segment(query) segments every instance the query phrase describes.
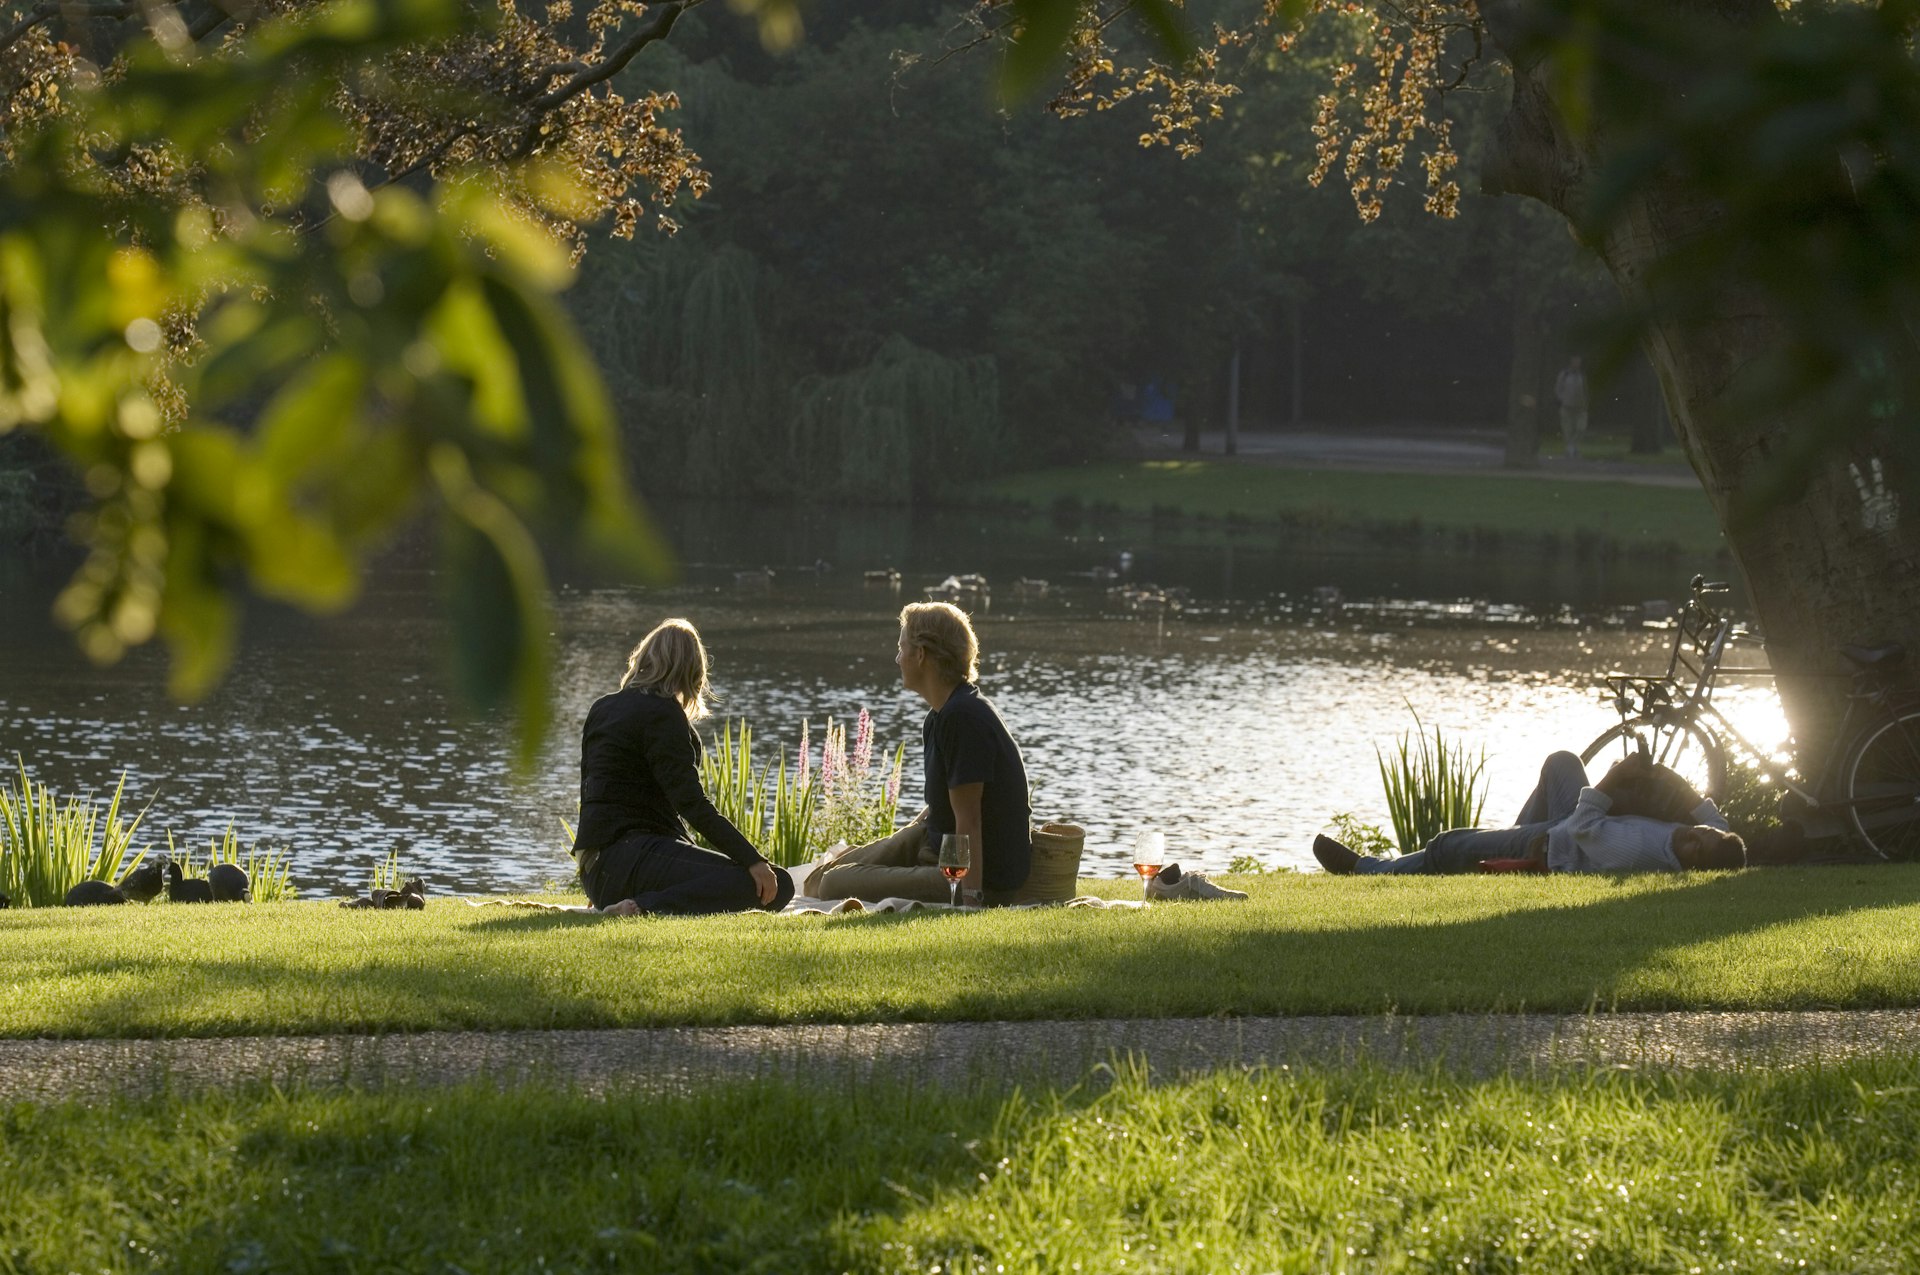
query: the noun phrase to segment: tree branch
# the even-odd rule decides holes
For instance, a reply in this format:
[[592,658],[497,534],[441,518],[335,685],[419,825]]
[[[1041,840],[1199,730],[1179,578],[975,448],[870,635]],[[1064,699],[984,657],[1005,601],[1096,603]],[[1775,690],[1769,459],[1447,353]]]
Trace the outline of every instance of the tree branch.
[[78,22],[98,18],[121,19],[139,12],[139,6],[131,0],[98,0],[84,5],[68,5],[55,0],[45,0],[31,9],[0,37],[0,50],[5,50],[36,28],[59,16],[68,15]]
[[671,0],[649,8],[646,20],[601,63],[584,67],[559,87],[530,102],[531,110],[542,114],[568,101],[595,85],[609,79],[625,68],[645,47],[666,38],[681,13],[699,4],[703,0]]

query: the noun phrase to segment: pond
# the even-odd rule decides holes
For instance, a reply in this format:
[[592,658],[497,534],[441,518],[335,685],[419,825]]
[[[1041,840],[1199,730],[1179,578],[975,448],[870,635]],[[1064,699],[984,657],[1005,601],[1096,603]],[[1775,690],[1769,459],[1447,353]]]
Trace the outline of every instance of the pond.
[[[1523,552],[1490,557],[1321,543],[1310,537],[1126,524],[1065,526],[1002,514],[814,513],[705,505],[668,508],[660,517],[683,559],[676,581],[651,587],[565,580],[558,589],[553,733],[530,775],[513,774],[506,724],[463,714],[450,695],[431,555],[399,551],[382,564],[353,612],[322,620],[257,606],[230,676],[199,704],[168,700],[163,652],[146,650],[104,671],[87,665],[45,618],[59,572],[0,560],[0,752],[63,793],[110,790],[124,771],[130,798],[151,806],[146,830],[203,847],[231,822],[243,842],[285,843],[303,894],[350,893],[391,850],[443,892],[527,889],[570,877],[562,823],[576,811],[577,726],[591,700],[616,686],[629,646],[661,617],[683,614],[700,626],[713,655],[720,716],[752,723],[758,757],[867,707],[887,752],[907,741],[911,792],[922,703],[900,689],[892,659],[897,607],[951,573],[980,572],[992,583],[991,604],[976,615],[983,642],[982,681],[1023,747],[1041,815],[1086,826],[1088,875],[1126,873],[1132,836],[1146,826],[1166,833],[1170,859],[1217,871],[1242,854],[1274,867],[1310,867],[1310,838],[1338,811],[1385,824],[1376,756],[1420,720],[1487,754],[1487,821],[1511,818],[1548,750],[1582,746],[1613,720],[1592,686],[1601,672],[1663,668],[1668,631],[1643,622],[1640,603],[1680,597],[1693,564],[1602,563]],[[1777,740],[1785,730],[1769,687],[1726,689],[1721,705],[1751,739]],[[1135,604],[1114,591],[1146,582],[1186,591],[1179,611]],[[864,571],[898,569],[902,591],[866,583]],[[1046,590],[1014,588],[1020,578],[1048,580]]]

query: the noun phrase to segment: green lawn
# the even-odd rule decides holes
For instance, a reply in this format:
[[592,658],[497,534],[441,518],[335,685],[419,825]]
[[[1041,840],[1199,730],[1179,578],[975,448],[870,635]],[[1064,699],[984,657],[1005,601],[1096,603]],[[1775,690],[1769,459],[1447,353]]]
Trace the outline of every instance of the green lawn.
[[[1339,878],[1287,875],[1239,879],[1255,896],[1245,904],[1162,905],[1143,911],[1050,910],[899,917],[606,920],[433,902],[426,912],[353,912],[318,903],[193,908],[175,905],[0,912],[0,1036],[122,1037],[884,1020],[970,1020],[1192,1015],[1624,1009],[1920,1006],[1920,867],[1755,870],[1744,874],[1625,878]],[[1132,884],[1108,880],[1096,888],[1132,895]]]
[[1439,1073],[1275,1068],[1151,1084],[1125,1064],[1070,1091],[944,1091],[884,1082],[849,1088],[760,1082],[678,1097],[621,1089],[596,1097],[533,1086],[317,1093],[250,1088],[194,1100],[0,1110],[0,1271],[294,1271],[523,1272],[1158,1272],[1523,1271],[1620,1273],[1779,1270],[1906,1272],[1920,1266],[1920,1176],[1910,1168],[1920,1137],[1920,1063],[1908,1060],[1776,1073],[1635,1075],[1601,1071],[1471,1082]]
[[1417,474],[1306,470],[1204,460],[1103,463],[1014,475],[979,489],[986,499],[1026,503],[1041,511],[1069,499],[1089,508],[1104,504],[1135,515],[1173,509],[1186,516],[1230,517],[1362,530],[1403,531],[1412,524],[1438,531],[1477,531],[1574,540],[1584,533],[1636,551],[1676,550],[1691,555],[1716,553],[1724,543],[1705,496],[1697,490],[1628,483],[1466,473]]

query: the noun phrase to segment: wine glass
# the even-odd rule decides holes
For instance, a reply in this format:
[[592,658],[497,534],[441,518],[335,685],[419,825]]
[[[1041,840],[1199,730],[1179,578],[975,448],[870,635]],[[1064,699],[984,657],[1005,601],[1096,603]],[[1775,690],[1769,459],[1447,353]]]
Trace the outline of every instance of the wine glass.
[[1157,830],[1142,830],[1136,838],[1134,849],[1134,868],[1143,880],[1143,895],[1153,879],[1157,877],[1164,865],[1165,847],[1165,835]]
[[971,866],[971,836],[966,834],[949,833],[942,835],[939,852],[938,863],[950,885],[950,905],[957,907],[959,903],[960,882]]

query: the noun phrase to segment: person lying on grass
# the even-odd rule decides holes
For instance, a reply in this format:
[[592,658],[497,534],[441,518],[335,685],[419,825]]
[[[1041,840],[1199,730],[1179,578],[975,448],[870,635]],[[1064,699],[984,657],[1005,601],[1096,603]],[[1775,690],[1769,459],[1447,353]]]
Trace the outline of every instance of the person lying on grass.
[[[702,746],[691,722],[705,716],[710,662],[696,629],[685,619],[668,619],[646,635],[631,653],[620,689],[592,704],[583,729],[581,768],[581,815],[573,849],[588,902],[607,915],[668,914],[691,915],[785,907],[795,891],[789,873],[770,864],[707,798],[698,777],[697,758]],[[692,845],[686,824],[690,823],[718,852]]]
[[901,612],[896,658],[904,687],[920,695],[929,708],[922,727],[926,809],[906,827],[889,836],[841,854],[809,877],[807,894],[825,899],[901,897],[929,902],[948,902],[948,887],[936,860],[941,837],[951,832],[971,836],[971,864],[962,880],[966,898],[993,907],[1011,902],[1028,878],[1032,861],[1030,792],[1021,752],[993,704],[976,687],[979,644],[966,614],[950,603],[910,603]]
[[1338,874],[1418,873],[1443,874],[1476,872],[1485,860],[1528,859],[1537,869],[1559,872],[1623,872],[1734,869],[1746,866],[1746,846],[1731,830],[1718,809],[1674,771],[1637,754],[1622,760],[1591,788],[1581,760],[1569,752],[1555,752],[1545,760],[1538,783],[1513,827],[1498,829],[1459,829],[1442,832],[1419,851],[1392,859],[1362,856],[1330,837],[1316,835],[1312,853],[1328,872]]

